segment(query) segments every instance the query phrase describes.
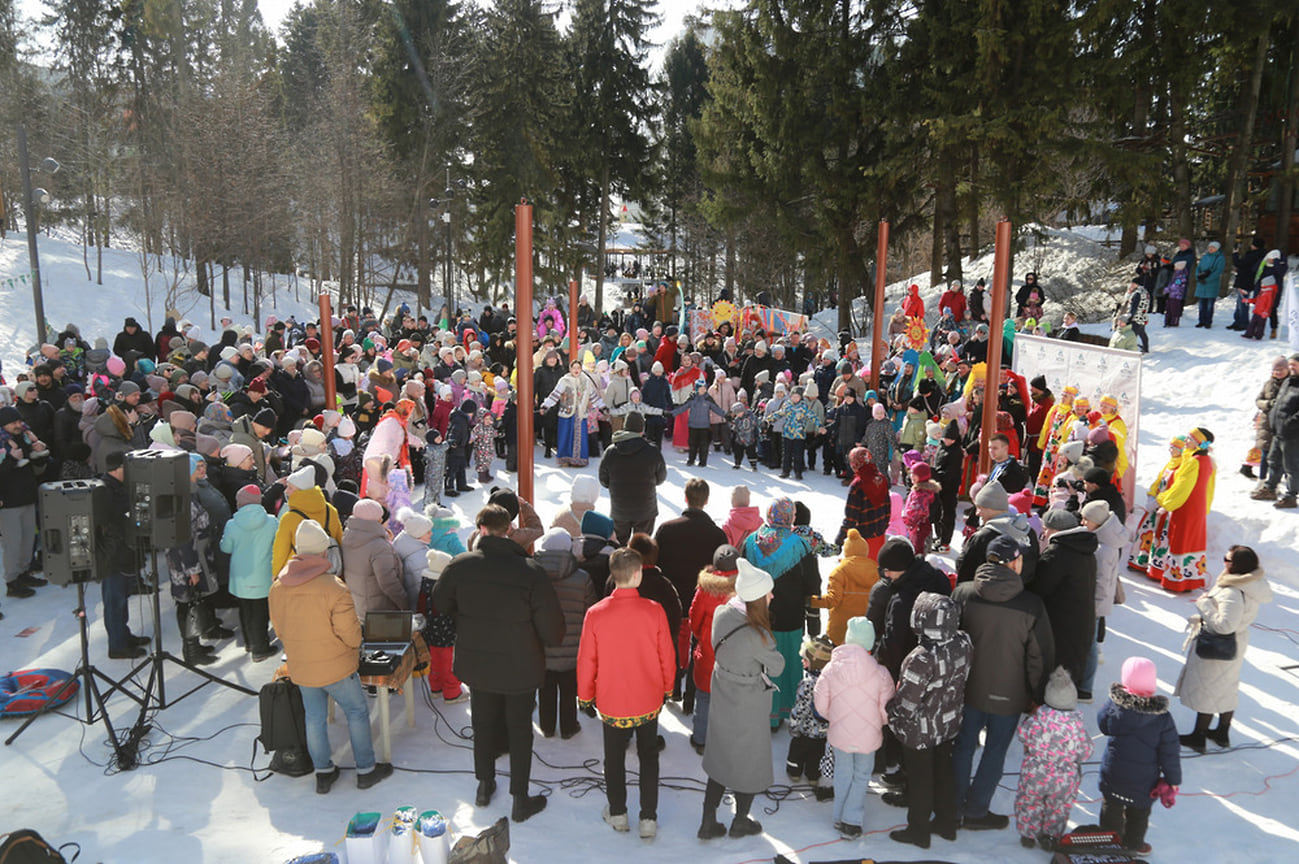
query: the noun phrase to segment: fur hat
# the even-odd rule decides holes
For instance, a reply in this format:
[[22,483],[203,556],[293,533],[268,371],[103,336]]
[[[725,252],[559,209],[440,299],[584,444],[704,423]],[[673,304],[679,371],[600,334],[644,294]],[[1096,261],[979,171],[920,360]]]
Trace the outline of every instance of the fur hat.
[[736,593],[740,600],[747,603],[755,601],[767,596],[772,590],[774,586],[774,581],[768,572],[757,567],[743,558],[737,558],[736,563],[737,574],[735,586]]
[[573,479],[571,490],[571,500],[575,503],[593,504],[598,500],[600,488],[599,482],[595,477],[588,475],[579,475]]
[[876,637],[874,626],[868,617],[858,616],[848,619],[844,643],[862,646],[869,651],[875,647]]
[[260,505],[262,498],[262,492],[255,484],[247,484],[239,489],[236,493],[236,505],[238,509],[252,504]]
[[883,544],[877,557],[879,568],[899,572],[905,571],[911,566],[915,559],[915,552],[909,541],[902,537],[890,537]]
[[319,524],[312,520],[304,519],[298,526],[295,533],[294,544],[297,554],[302,555],[322,555],[329,547],[330,537]]
[[1009,503],[1008,494],[1000,482],[993,480],[984,484],[982,488],[975,497],[974,502],[976,506],[990,510],[1004,512],[1008,510]]
[[715,550],[712,560],[712,567],[715,572],[723,574],[735,573],[737,569],[737,562],[740,553],[733,545],[723,544]]
[[1046,705],[1059,711],[1071,711],[1077,708],[1077,691],[1069,672],[1062,666],[1057,666],[1050,676],[1046,684],[1044,700]]
[[376,500],[365,498],[357,502],[354,506],[352,512],[352,517],[366,521],[381,522],[383,518],[383,506]]
[[1156,695],[1157,685],[1157,671],[1155,665],[1150,659],[1143,657],[1130,657],[1124,662],[1121,672],[1121,683],[1124,689],[1135,696],[1150,697]]

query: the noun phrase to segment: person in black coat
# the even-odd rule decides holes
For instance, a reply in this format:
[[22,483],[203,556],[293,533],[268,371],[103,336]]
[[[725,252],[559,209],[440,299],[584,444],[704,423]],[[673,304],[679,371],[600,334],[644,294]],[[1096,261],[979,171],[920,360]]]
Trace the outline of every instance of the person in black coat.
[[105,627],[108,637],[110,659],[133,659],[144,655],[150,638],[132,635],[129,628],[129,590],[139,571],[137,554],[128,541],[130,534],[130,498],[124,482],[125,452],[111,452],[106,458],[106,472],[100,478],[107,488],[110,503],[103,520],[96,525],[96,553],[105,566],[105,576],[101,583]]
[[1250,249],[1244,253],[1233,252],[1232,259],[1235,270],[1234,290],[1236,295],[1236,303],[1232,325],[1226,329],[1230,330],[1243,331],[1247,328],[1252,308],[1243,301],[1256,295],[1255,277],[1265,254],[1263,237],[1256,235],[1252,240]]
[[1028,271],[1025,275],[1025,281],[1015,294],[1016,308],[1015,317],[1023,317],[1024,307],[1028,302],[1030,294],[1035,290],[1038,292],[1039,304],[1044,305],[1047,299],[1044,290],[1038,283],[1037,273]]
[[1024,514],[1010,514],[1007,491],[996,481],[990,481],[983,486],[974,499],[976,513],[980,521],[980,528],[967,538],[956,561],[958,583],[968,582],[974,579],[978,567],[985,563],[989,546],[998,536],[1009,536],[1022,547],[1021,575],[1023,584],[1030,584],[1035,576],[1040,550],[1038,539]]
[[1060,509],[1048,510],[1043,518],[1045,546],[1039,559],[1036,577],[1027,589],[1042,598],[1054,637],[1057,664],[1068,670],[1076,685],[1080,687],[1079,699],[1089,699],[1091,694],[1081,690],[1087,660],[1096,629],[1095,614],[1096,554],[1099,543],[1095,534],[1083,526],[1074,513]]
[[657,515],[657,487],[666,480],[666,465],[661,452],[644,438],[644,415],[633,413],[627,415],[623,429],[613,435],[613,446],[602,455],[598,473],[601,485],[610,491],[610,513],[619,543],[624,543],[637,531],[652,533]]
[[528,795],[532,756],[532,718],[536,692],[545,679],[545,646],[559,646],[565,634],[565,621],[555,590],[543,567],[507,536],[512,522],[505,508],[489,504],[477,513],[476,524],[480,534],[475,550],[458,555],[444,570],[433,590],[433,602],[439,611],[454,618],[456,626],[454,674],[470,688],[478,807],[488,806],[496,789],[495,764],[498,726],[504,724],[510,755],[510,792],[514,799],[512,819],[521,822],[545,808],[545,797]]
[[942,552],[950,549],[955,524],[958,492],[964,463],[964,451],[960,444],[959,426],[955,420],[951,420],[944,427],[940,444],[935,456],[934,479],[942,486],[938,498],[941,509],[938,531],[938,546],[936,550]]
[[[627,546],[642,556],[642,578],[637,590],[640,597],[651,600],[660,605],[665,613],[675,650],[677,637],[685,609],[676,589],[656,564],[661,548],[647,533],[639,532],[632,536]],[[603,593],[606,597],[612,594],[617,586],[611,574],[606,577]]]
[[472,491],[472,487],[466,483],[465,470],[468,464],[471,447],[470,434],[479,404],[471,398],[466,398],[458,410],[452,412],[448,422],[445,478],[443,494],[449,497],[456,497],[462,492]]
[[113,345],[113,354],[119,357],[125,357],[127,351],[136,350],[140,355],[152,360],[157,360],[156,346],[153,339],[140,326],[138,321],[133,317],[127,317],[124,322],[123,330],[116,336]]
[[541,433],[544,447],[544,458],[551,458],[557,445],[557,425],[559,408],[557,404],[544,411],[540,411],[539,406],[554,390],[559,381],[566,373],[566,369],[560,364],[560,353],[552,348],[545,354],[542,365],[534,371],[534,388],[533,393],[539,417],[538,427]]
[[1109,506],[1111,513],[1115,514],[1120,522],[1126,522],[1126,506],[1120,490],[1112,484],[1111,473],[1102,468],[1094,467],[1086,471],[1083,478],[1086,494],[1083,500],[1083,504],[1096,500],[1104,501]]

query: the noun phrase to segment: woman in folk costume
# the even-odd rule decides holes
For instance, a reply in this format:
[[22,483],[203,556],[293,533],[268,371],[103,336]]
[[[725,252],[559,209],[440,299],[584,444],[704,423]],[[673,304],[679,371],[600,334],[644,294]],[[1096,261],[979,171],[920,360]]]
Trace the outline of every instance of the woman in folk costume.
[[[362,461],[364,466],[361,489],[361,497],[377,497],[368,493],[369,484],[378,481],[383,487],[376,499],[383,500],[387,495],[387,477],[389,472],[398,468],[407,469],[410,465],[407,437],[407,423],[415,408],[415,403],[408,399],[400,399],[393,408],[384,413],[376,425],[366,446]],[[388,457],[386,466],[382,459]]]
[[1125,421],[1118,415],[1119,405],[1117,398],[1111,395],[1104,395],[1100,401],[1101,420],[1104,420],[1110,434],[1110,438],[1115,444],[1118,450],[1118,459],[1115,469],[1114,486],[1121,488],[1123,478],[1129,465],[1126,453],[1126,443],[1128,432]]
[[569,373],[560,378],[554,389],[539,406],[543,412],[556,405],[559,409],[557,459],[559,466],[582,467],[588,465],[588,416],[592,407],[603,407],[603,401],[593,378],[584,371],[580,359],[570,362]]
[[1167,590],[1178,592],[1196,590],[1204,587],[1207,573],[1207,516],[1213,500],[1216,470],[1208,451],[1214,436],[1203,427],[1197,427],[1187,435],[1185,451],[1170,486],[1155,497],[1159,512],[1165,516],[1167,525],[1166,544],[1157,536],[1146,574]]
[[1156,502],[1157,497],[1171,487],[1182,459],[1185,455],[1186,436],[1177,436],[1169,441],[1169,460],[1162,468],[1155,482],[1149,489],[1145,513],[1138,529],[1137,540],[1133,545],[1128,564],[1129,569],[1141,573],[1147,573],[1153,550],[1157,544],[1167,546],[1167,518],[1160,518]]
[[1043,452],[1042,464],[1033,491],[1033,506],[1046,507],[1056,472],[1056,456],[1062,443],[1062,431],[1071,415],[1073,402],[1079,391],[1075,385],[1067,385],[1063,389],[1059,400],[1052,406],[1047,415],[1038,438],[1038,449]]
[[[703,377],[703,371],[699,364],[700,354],[683,352],[680,367],[669,376],[673,405],[681,405],[692,396],[695,382]],[[672,442],[674,447],[680,451],[688,451],[688,412],[683,412],[676,416],[673,426]]]

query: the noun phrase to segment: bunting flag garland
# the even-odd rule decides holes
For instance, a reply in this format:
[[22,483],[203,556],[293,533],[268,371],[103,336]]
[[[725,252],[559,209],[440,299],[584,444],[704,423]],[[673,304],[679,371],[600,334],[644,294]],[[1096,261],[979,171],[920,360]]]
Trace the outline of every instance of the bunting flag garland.
[[7,289],[11,289],[28,285],[33,275],[29,272],[0,280],[0,283]]

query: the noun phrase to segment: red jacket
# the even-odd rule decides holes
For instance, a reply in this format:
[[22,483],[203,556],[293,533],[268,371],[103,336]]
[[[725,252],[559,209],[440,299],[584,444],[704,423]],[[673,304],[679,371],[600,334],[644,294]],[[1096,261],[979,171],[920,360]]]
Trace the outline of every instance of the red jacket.
[[1028,449],[1032,451],[1041,452],[1037,445],[1037,442],[1050,410],[1054,404],[1054,399],[1052,395],[1041,402],[1032,402],[1032,408],[1027,416],[1026,425],[1026,435],[1028,442]]
[[919,295],[919,290],[918,286],[913,284],[908,289],[908,294],[903,300],[901,306],[905,314],[909,317],[914,317],[923,318],[925,313],[923,301]]
[[622,728],[639,726],[656,717],[673,688],[676,668],[674,648],[666,616],[661,606],[652,600],[643,599],[634,588],[616,588],[612,594],[589,609],[584,620],[577,661],[578,699],[583,706],[594,704],[606,724]]
[[942,294],[939,303],[940,312],[944,307],[950,310],[956,324],[964,323],[967,305],[965,294],[949,289]]
[[711,677],[715,661],[714,648],[712,641],[712,626],[716,609],[726,601],[734,591],[735,575],[726,576],[709,567],[699,574],[698,589],[695,594],[689,610],[689,631],[695,638],[693,678],[699,692],[711,693]]
[[1262,318],[1270,317],[1277,293],[1276,283],[1263,286],[1255,297],[1245,299],[1243,302],[1254,305],[1253,314]]
[[436,429],[444,441],[447,434],[450,416],[454,406],[451,401],[438,398],[435,402],[428,423],[429,429]]

